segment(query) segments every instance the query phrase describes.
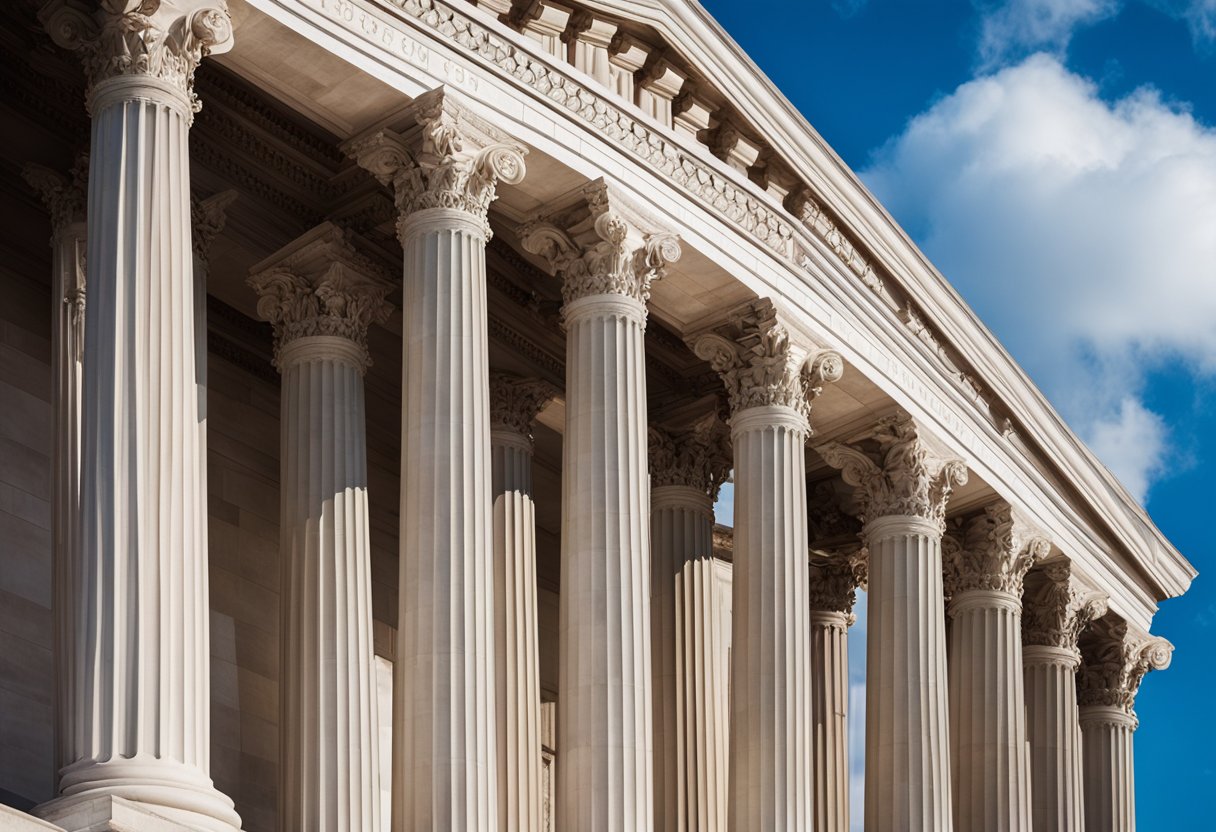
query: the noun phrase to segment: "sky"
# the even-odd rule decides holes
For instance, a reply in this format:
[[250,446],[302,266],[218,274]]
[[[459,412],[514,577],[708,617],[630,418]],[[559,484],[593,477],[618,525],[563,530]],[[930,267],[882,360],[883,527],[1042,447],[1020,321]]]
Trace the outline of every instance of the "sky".
[[[1135,705],[1141,724],[1135,736],[1138,829],[1142,832],[1216,829],[1216,719],[1209,704],[1216,686],[1216,587],[1204,574],[1216,566],[1209,524],[1216,492],[1216,0],[702,0],[708,9],[883,203],[1021,364],[1066,420],[1147,509],[1156,523],[1201,573],[1185,597],[1162,603],[1152,628],[1177,646],[1171,668],[1147,676]],[[850,643],[852,724],[860,725],[864,704],[864,595]],[[860,731],[853,731],[854,828],[860,829]]]

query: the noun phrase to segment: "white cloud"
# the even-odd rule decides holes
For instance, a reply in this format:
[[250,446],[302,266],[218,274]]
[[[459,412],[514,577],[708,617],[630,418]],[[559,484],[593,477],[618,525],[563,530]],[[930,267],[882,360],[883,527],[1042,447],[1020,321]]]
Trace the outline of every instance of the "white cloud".
[[1112,104],[1102,101],[1092,83],[1068,71],[1054,58],[1040,53],[1000,72],[968,82],[910,122],[904,132],[885,146],[862,176],[1069,419],[1138,496],[1144,497],[1167,452],[1164,425],[1139,402],[1147,373],[1165,361],[1184,360],[1197,372],[1216,371],[1216,131],[1164,102],[1154,90],[1144,88]]
[[1033,51],[1046,50],[1063,53],[1066,49],[1073,33],[1079,27],[1092,24],[1115,15],[1120,9],[1120,0],[1006,0],[995,5],[989,4],[982,8],[978,49],[983,66],[991,68],[1013,58],[1019,58]]
[[1173,17],[1183,20],[1188,27],[1196,46],[1204,50],[1209,49],[1216,41],[1216,0],[1147,0],[1148,3]]

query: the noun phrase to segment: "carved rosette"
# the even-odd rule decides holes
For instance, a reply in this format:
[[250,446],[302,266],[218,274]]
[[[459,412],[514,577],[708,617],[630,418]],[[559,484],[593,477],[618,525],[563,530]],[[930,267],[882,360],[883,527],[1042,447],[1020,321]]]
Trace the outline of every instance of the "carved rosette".
[[350,340],[358,350],[361,370],[370,366],[366,340],[369,325],[386,321],[393,308],[385,299],[393,286],[379,266],[358,253],[339,227],[326,222],[257,266],[247,283],[259,294],[257,313],[275,327],[275,366],[284,369],[280,361],[283,349],[295,339],[314,336],[333,336]]
[[879,421],[870,439],[859,448],[836,442],[823,443],[814,448],[828,464],[840,470],[845,483],[857,487],[862,519],[868,521],[885,516],[914,516],[933,522],[944,534],[946,505],[953,488],[967,483],[968,473],[965,464],[957,459],[942,460],[935,456],[919,435],[919,427],[909,415],[901,412]]
[[1001,592],[1020,598],[1025,575],[1032,566],[1050,553],[1051,544],[1046,535],[1030,524],[1007,502],[999,501],[985,507],[984,511],[966,523],[960,546],[943,547],[944,586],[946,594],[954,597],[961,593],[974,590]]
[[1078,702],[1081,706],[1092,705],[1119,707],[1129,714],[1133,714],[1135,697],[1145,674],[1152,670],[1163,670],[1169,666],[1174,646],[1164,638],[1129,632],[1128,623],[1108,616],[1095,624],[1080,639],[1082,663],[1077,676]]
[[653,281],[661,278],[667,266],[679,259],[681,252],[678,236],[669,232],[643,229],[650,222],[616,196],[602,179],[582,187],[571,205],[532,220],[520,228],[520,239],[525,250],[546,260],[552,272],[563,279],[563,298],[567,305],[581,298],[599,295],[618,295],[636,300],[644,306],[648,302]]
[[852,611],[856,600],[856,589],[865,587],[867,578],[867,561],[865,551],[859,547],[850,552],[841,552],[828,555],[817,553],[812,556],[810,578],[810,609],[814,611],[839,612],[847,614],[850,627],[855,621]]
[[545,380],[526,378],[509,373],[491,372],[489,381],[490,399],[490,418],[491,430],[511,432],[532,441],[532,429],[536,416],[558,393],[557,388]]
[[469,215],[487,241],[492,237],[488,219],[489,206],[496,197],[498,183],[519,184],[527,172],[524,163],[526,149],[458,103],[449,91],[441,87],[417,97],[403,114],[411,126],[401,133],[386,127],[352,140],[343,147],[345,153],[395,192],[400,242],[405,243],[411,218],[419,212],[432,209],[456,210]]
[[692,347],[697,356],[707,361],[722,378],[728,393],[732,416],[753,407],[782,406],[793,409],[809,422],[812,403],[821,393],[826,383],[838,381],[843,375],[844,363],[839,353],[829,350],[810,352],[792,340],[786,327],[779,321],[776,309],[768,299],[761,299],[738,307],[730,317],[729,329],[732,337],[719,333],[704,334],[693,340]]
[[234,190],[226,190],[205,199],[199,199],[192,194],[191,202],[192,241],[194,254],[203,264],[207,263],[211,245],[217,235],[223,230],[227,220],[226,209],[236,200],[238,193]]
[[667,486],[689,486],[704,492],[713,500],[717,499],[719,489],[730,473],[732,462],[728,438],[715,414],[711,414],[685,430],[669,430],[653,425],[649,430],[649,452],[652,489]]
[[1022,632],[1024,644],[1049,646],[1076,652],[1080,633],[1092,622],[1105,616],[1108,610],[1108,595],[1085,588],[1071,575],[1071,564],[1067,559],[1044,564],[1042,568],[1031,570],[1026,579],[1023,600]]
[[39,17],[56,44],[79,53],[88,79],[91,100],[93,90],[105,81],[121,77],[143,77],[163,82],[180,93],[194,112],[200,108],[193,87],[195,70],[203,57],[228,51],[233,43],[232,23],[225,0],[108,0],[86,5],[70,0],[53,0],[40,10]]

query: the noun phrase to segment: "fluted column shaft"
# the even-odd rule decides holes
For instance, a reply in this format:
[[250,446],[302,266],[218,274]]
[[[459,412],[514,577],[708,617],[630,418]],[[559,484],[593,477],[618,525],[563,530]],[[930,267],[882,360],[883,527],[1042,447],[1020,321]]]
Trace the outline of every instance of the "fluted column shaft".
[[1120,706],[1100,705],[1084,705],[1079,708],[1084,778],[1085,828],[1094,832],[1135,832],[1135,800],[1133,735],[1137,725],[1136,717]]
[[394,828],[400,832],[495,829],[497,822],[497,759],[494,693],[493,576],[484,220],[462,210],[430,207],[403,218],[399,228],[404,249],[403,430],[401,489],[401,568],[398,656],[395,679]]
[[494,600],[496,617],[496,690],[498,727],[499,827],[502,832],[530,832],[541,828],[541,754],[539,664],[537,605],[535,508],[533,502],[531,437],[514,431],[496,428],[491,434],[494,547]]
[[[89,54],[91,132],[87,258],[90,282],[86,311],[82,397],[79,543],[70,583],[73,626],[65,724],[59,804],[113,793],[148,805],[158,812],[205,829],[229,830],[241,824],[229,800],[215,790],[208,775],[210,735],[206,481],[195,376],[195,336],[187,136],[193,113],[188,80],[204,51],[232,40],[224,10],[184,1],[133,16],[104,7],[91,19],[61,4],[44,10],[56,41]],[[130,61],[110,61],[121,50]],[[140,53],[158,52],[145,64]]]
[[644,349],[645,305],[638,299],[620,294],[586,294],[567,301],[564,310],[567,334],[566,419],[563,453],[563,526],[560,606],[560,668],[558,710],[558,828],[594,832],[629,832],[653,826],[650,594],[650,500],[647,457],[647,406]]
[[1075,649],[1029,644],[1023,648],[1024,684],[1030,764],[1032,808],[1032,826],[1035,832],[1084,832],[1083,791],[1081,744],[1077,698],[1076,673],[1081,658]]
[[359,832],[379,829],[378,749],[373,662],[366,439],[362,347],[344,338],[320,335],[298,338],[280,349],[281,386],[281,530],[283,645],[282,687],[280,829],[319,832]]
[[849,688],[847,634],[851,614],[838,611],[812,610],[810,614],[811,634],[810,669],[812,710],[814,793],[814,832],[849,832],[849,765],[847,719]]
[[806,418],[793,408],[781,404],[742,409],[731,416],[735,479],[735,509],[732,632],[730,774],[730,829],[736,832],[751,830],[806,830],[812,827],[812,757],[809,595],[804,445],[809,431]]
[[949,666],[950,739],[956,826],[960,829],[981,829],[990,832],[1028,832],[1030,825],[1030,794],[1022,672],[1021,597],[1003,591],[969,590],[957,593],[950,603],[951,628]]
[[941,557],[941,529],[935,522],[916,516],[882,516],[866,524],[869,558],[867,649],[865,821],[867,832],[920,829],[947,832],[952,829],[946,659]]
[[726,829],[729,718],[725,686],[729,675],[716,621],[718,581],[712,556],[713,500],[704,489],[689,485],[667,485],[653,488],[651,522],[652,578],[651,620],[653,633],[656,832],[718,832]]

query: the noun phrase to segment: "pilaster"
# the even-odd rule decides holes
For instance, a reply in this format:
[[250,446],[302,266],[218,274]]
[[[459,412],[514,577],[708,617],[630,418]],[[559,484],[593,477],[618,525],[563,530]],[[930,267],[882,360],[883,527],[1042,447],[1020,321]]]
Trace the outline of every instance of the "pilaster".
[[558,828],[606,832],[651,828],[653,820],[651,633],[648,601],[650,594],[650,492],[646,454],[647,414],[644,333],[649,286],[681,252],[676,236],[656,229],[649,219],[626,203],[600,180],[565,196],[519,231],[525,250],[542,257],[563,282],[563,313],[567,336],[566,418],[563,455],[563,523],[560,603]]
[[793,339],[770,301],[759,300],[734,309],[726,326],[695,339],[692,348],[722,376],[730,401],[735,485],[729,800],[729,829],[805,830],[812,828],[813,808],[809,584],[805,473],[805,442],[810,433],[810,407],[825,383],[841,378],[843,359],[832,351],[813,352]]
[[89,301],[85,309],[81,462],[78,573],[70,580],[75,633],[69,673],[59,800],[40,808],[45,815],[66,801],[109,794],[129,798],[179,822],[221,832],[241,825],[230,800],[215,790],[208,774],[210,737],[206,482],[198,403],[187,135],[197,105],[192,75],[204,56],[230,49],[233,33],[224,0],[167,0],[159,3],[113,2],[87,7],[57,0],[43,7],[39,15],[58,45],[78,51],[88,77],[88,106],[92,115],[88,201]]
[[280,828],[330,832],[379,828],[378,735],[373,658],[366,436],[363,375],[369,363],[366,342],[368,326],[385,321],[392,309],[384,300],[392,285],[373,263],[358,253],[341,229],[327,221],[255,266],[248,283],[259,294],[258,314],[275,326],[275,363],[281,374],[281,566],[280,769],[279,804]]
[[726,829],[728,739],[727,650],[715,621],[718,599],[712,541],[713,507],[719,487],[729,474],[731,462],[725,427],[712,412],[694,424],[673,428],[651,427],[649,437],[651,481],[651,593],[652,659],[654,683],[655,832],[715,832]]
[[494,372],[490,378],[492,483],[494,544],[494,592],[498,763],[499,829],[503,832],[525,832],[542,829],[542,763],[536,568],[536,528],[532,486],[533,424],[537,414],[558,392],[547,382]]
[[397,231],[404,250],[403,295],[403,399],[398,660],[395,664],[393,827],[400,832],[494,829],[498,812],[494,634],[490,450],[485,247],[490,235],[488,213],[499,183],[516,184],[524,178],[524,149],[468,110],[444,87],[419,96],[401,115],[399,129],[380,128],[347,142],[344,151],[394,192],[398,214]]
[[1026,732],[1022,662],[1021,603],[1023,578],[1032,565],[1050,552],[1051,542],[1007,502],[997,501],[966,521],[960,536],[944,548],[945,591],[951,599],[947,610],[953,621],[950,634],[949,681],[951,758],[955,821],[958,829],[982,829],[994,832],[1027,832],[1031,829],[1030,780],[1026,750]]
[[965,484],[968,474],[962,461],[939,457],[921,435],[920,428],[907,414],[899,413],[881,420],[869,435],[850,446],[833,441],[815,447],[828,464],[841,470],[844,482],[855,487],[868,551],[868,597],[865,815],[867,829],[876,832],[922,828],[948,832],[953,829],[949,757],[949,741],[941,545],[947,501],[954,486]]
[[1030,762],[1033,828],[1038,832],[1081,832],[1085,829],[1080,725],[1077,698],[1076,672],[1080,664],[1078,636],[1093,621],[1107,614],[1108,597],[1086,587],[1073,575],[1070,561],[1059,559],[1029,571],[1024,584],[1022,625],[1024,682]]
[[1126,622],[1109,614],[1084,631],[1079,641],[1082,662],[1077,678],[1084,778],[1085,825],[1087,829],[1117,832],[1135,832],[1135,812],[1133,735],[1138,723],[1134,710],[1134,700],[1144,676],[1150,671],[1167,669],[1174,647],[1167,640],[1131,630]]

